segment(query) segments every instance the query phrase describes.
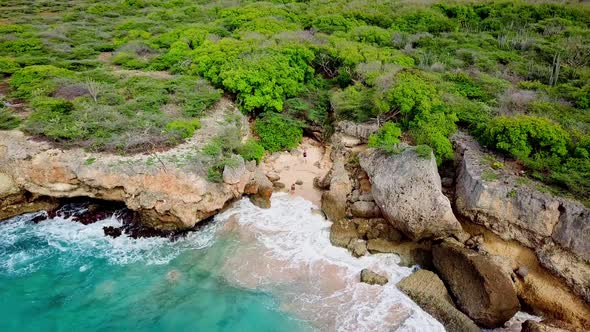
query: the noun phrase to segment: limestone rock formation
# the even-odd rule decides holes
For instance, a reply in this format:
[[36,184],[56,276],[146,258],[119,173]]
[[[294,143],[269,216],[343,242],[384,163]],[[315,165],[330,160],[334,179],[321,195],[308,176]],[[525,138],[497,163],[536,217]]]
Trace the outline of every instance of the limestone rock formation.
[[552,272],[564,278],[566,282],[575,292],[583,297],[586,302],[590,303],[590,265],[585,261],[578,258],[573,254],[563,249],[556,245],[546,244],[537,248],[536,253],[541,264]]
[[328,219],[334,221],[338,221],[346,216],[347,201],[347,197],[352,190],[352,185],[348,174],[344,166],[343,161],[339,160],[334,162],[331,173],[329,190],[322,194],[321,202],[321,206]]
[[234,174],[230,183],[213,183],[207,180],[206,168],[195,163],[194,154],[218,134],[225,129],[219,120],[224,118],[231,112],[239,116],[240,112],[228,102],[227,108],[220,108],[202,119],[202,128],[188,141],[172,149],[162,152],[129,156],[121,156],[105,153],[90,153],[80,149],[63,150],[53,147],[47,143],[30,140],[20,131],[0,131],[0,173],[12,179],[19,191],[39,196],[56,197],[86,197],[123,202],[131,209],[141,213],[143,222],[154,228],[162,230],[184,229],[193,227],[197,222],[213,215],[225,206],[228,202],[241,196],[251,173],[245,170],[239,178]]
[[567,332],[576,331],[576,328],[565,323],[557,321],[543,321],[539,322],[532,320],[526,320],[522,325],[522,332]]
[[451,298],[442,280],[434,273],[423,269],[422,269],[415,272],[411,275],[401,280],[397,285],[398,289],[407,295],[423,309],[443,324],[446,330],[450,332],[467,332],[471,331],[476,332],[480,331],[476,324],[464,314],[455,307]]
[[[453,139],[459,161],[456,194],[456,206],[459,212],[473,221],[489,228],[504,239],[510,240],[514,239],[530,247],[535,247],[542,243],[545,238],[551,237],[557,242],[586,260],[590,262],[590,243],[586,240],[590,235],[590,210],[576,202],[556,197],[544,192],[540,192],[531,185],[520,185],[520,183],[527,180],[499,171],[494,171],[486,161],[486,155],[476,141],[464,134],[457,134]],[[498,180],[487,180],[485,175],[493,173]]]
[[368,284],[375,285],[384,285],[388,282],[388,278],[384,276],[374,272],[368,269],[363,269],[361,272],[360,281]]
[[367,173],[371,180],[373,197],[385,217],[395,228],[400,230],[413,240],[419,240],[427,238],[443,238],[461,231],[461,226],[452,211],[450,202],[441,190],[441,184],[434,156],[429,159],[419,157],[413,148],[406,148],[402,153],[395,155],[371,149],[359,154],[360,165]]
[[280,182],[272,182],[261,170],[257,169],[252,173],[251,177],[246,185],[244,191],[245,194],[249,194],[251,202],[255,205],[262,208],[270,208],[270,199],[272,195],[275,184]]
[[588,279],[590,270],[590,210],[577,202],[539,191],[530,180],[500,169],[495,171],[489,164],[489,157],[474,139],[465,134],[459,133],[453,137],[458,165],[456,192],[456,207],[458,212],[473,222],[484,226],[505,240],[515,240],[526,246],[536,250],[542,264],[555,274],[565,279],[574,291],[590,303],[590,285]]
[[232,159],[236,164],[229,164],[224,166],[223,173],[223,182],[231,185],[239,183],[246,172],[246,167],[244,159],[241,156],[237,155]]
[[356,227],[356,224],[349,220],[345,219],[340,219],[332,223],[330,231],[330,241],[332,245],[347,248],[351,242],[351,241],[355,241],[359,238]]
[[381,216],[381,212],[378,206],[374,202],[366,201],[356,201],[351,206],[351,212],[353,217],[366,218],[377,218]]
[[433,247],[433,262],[440,276],[445,282],[456,299],[456,303],[461,310],[477,323],[483,326],[491,328],[500,327],[514,315],[520,308],[515,287],[510,276],[489,257],[446,241]]
[[335,124],[335,128],[337,132],[355,138],[359,139],[361,142],[366,143],[370,135],[379,129],[379,125],[375,122],[358,123],[351,121],[341,121]]

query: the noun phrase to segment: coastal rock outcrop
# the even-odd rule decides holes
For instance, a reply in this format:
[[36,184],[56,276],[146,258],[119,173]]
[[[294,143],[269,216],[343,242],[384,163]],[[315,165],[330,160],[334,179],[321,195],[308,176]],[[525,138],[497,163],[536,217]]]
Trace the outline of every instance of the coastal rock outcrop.
[[361,272],[360,281],[371,285],[384,285],[388,282],[388,278],[384,276],[374,272],[368,269],[363,269]]
[[411,275],[401,280],[396,286],[414,301],[423,309],[443,324],[446,330],[450,332],[480,332],[479,327],[468,317],[456,308],[442,280],[434,273],[423,269],[422,269],[415,272]]
[[225,177],[229,183],[214,183],[207,180],[207,167],[198,164],[198,159],[194,155],[213,138],[226,128],[219,122],[229,113],[242,114],[229,102],[227,107],[216,110],[201,120],[202,127],[192,138],[172,149],[162,152],[123,156],[104,153],[90,153],[80,149],[62,150],[47,143],[31,140],[20,131],[0,131],[0,173],[4,174],[3,179],[10,178],[18,190],[28,195],[60,198],[65,197],[85,197],[124,202],[129,209],[139,212],[142,216],[142,222],[154,228],[162,230],[187,229],[193,227],[196,223],[213,215],[231,201],[240,197],[252,173],[240,166],[238,172],[233,172]]
[[491,161],[494,157],[486,153],[473,138],[460,132],[452,138],[455,146],[458,172],[456,182],[456,208],[459,213],[473,222],[484,226],[505,240],[515,240],[527,247],[535,249],[542,265],[557,275],[565,279],[574,291],[590,303],[590,282],[586,276],[590,275],[590,234],[590,209],[577,202],[543,192],[537,189],[533,181],[498,167],[494,168]]
[[433,247],[433,262],[440,276],[453,294],[460,309],[478,324],[490,328],[500,327],[514,315],[520,308],[515,287],[510,276],[488,256],[483,255],[455,244],[446,241]]
[[372,185],[372,196],[386,218],[396,228],[415,241],[427,238],[443,238],[462,231],[461,226],[453,213],[449,199],[441,192],[441,182],[434,156],[431,155],[429,159],[420,157],[412,148],[406,147],[402,153],[394,155],[372,149],[359,154],[360,165],[370,177]]
[[330,183],[329,190],[323,193],[321,199],[321,206],[324,213],[325,213],[329,220],[336,221],[346,217],[347,201],[347,197],[352,190],[352,185],[348,173],[345,168],[343,160],[338,160],[334,162],[330,175]]

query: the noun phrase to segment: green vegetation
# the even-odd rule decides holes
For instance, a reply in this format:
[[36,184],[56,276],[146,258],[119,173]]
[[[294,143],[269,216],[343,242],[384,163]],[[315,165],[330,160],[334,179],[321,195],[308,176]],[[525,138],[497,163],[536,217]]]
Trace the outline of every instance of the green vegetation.
[[255,160],[257,164],[261,162],[265,152],[264,148],[261,144],[254,140],[248,140],[241,146],[236,151],[247,161],[251,160]]
[[[0,18],[0,77],[7,82],[6,100],[26,103],[33,112],[20,123],[10,109],[0,111],[1,128],[19,128],[64,144],[102,150],[129,152],[176,144],[191,136],[198,127],[195,121],[225,93],[236,100],[241,110],[254,118],[258,144],[271,152],[295,147],[305,130],[320,131],[328,138],[334,121],[343,119],[395,124],[410,143],[430,146],[439,164],[454,155],[449,138],[459,127],[469,131],[489,147],[523,164],[531,176],[582,199],[590,199],[590,12],[589,5],[495,0],[490,1],[416,3],[382,0],[360,1],[254,1],[124,0],[105,3],[92,0],[27,2],[23,0],[6,0]],[[241,148],[218,140],[202,152],[221,160],[236,152],[257,161],[262,154],[255,142]]]
[[290,150],[296,147],[301,142],[303,135],[302,125],[299,122],[282,115],[273,113],[268,113],[263,117],[256,120],[254,127],[255,132],[260,138],[260,143],[267,151],[274,152],[284,150]]
[[368,142],[368,146],[374,148],[379,148],[387,152],[392,153],[399,153],[398,144],[401,142],[399,138],[402,132],[400,128],[396,124],[392,122],[386,122],[378,131],[370,135]]

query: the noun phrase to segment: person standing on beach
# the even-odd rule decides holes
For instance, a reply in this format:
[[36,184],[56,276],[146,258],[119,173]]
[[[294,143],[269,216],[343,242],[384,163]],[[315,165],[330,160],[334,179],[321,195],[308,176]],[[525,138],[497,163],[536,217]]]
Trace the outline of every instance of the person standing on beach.
[[303,151],[303,155],[304,163],[307,163],[307,151],[305,148]]
[[294,182],[291,186],[290,190],[290,194],[293,195],[294,195],[296,187],[296,185]]

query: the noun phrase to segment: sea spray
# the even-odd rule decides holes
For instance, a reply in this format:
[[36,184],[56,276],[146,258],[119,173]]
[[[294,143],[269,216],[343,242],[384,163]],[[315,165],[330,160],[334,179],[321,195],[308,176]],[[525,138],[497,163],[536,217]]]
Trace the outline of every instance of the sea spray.
[[[397,329],[401,331],[444,331],[443,326],[422,310],[395,287],[395,283],[411,273],[411,269],[398,266],[399,258],[392,254],[381,254],[354,258],[345,249],[332,246],[329,241],[329,231],[330,223],[321,216],[313,213],[313,205],[304,199],[283,194],[273,196],[271,209],[260,209],[245,199],[215,218],[218,223],[231,219],[235,226],[225,225],[237,236],[238,248],[225,262],[224,273],[228,280],[244,287],[259,289],[273,294],[279,298],[283,309],[307,321],[320,330],[357,331],[387,331]],[[372,286],[359,282],[359,274],[364,267],[387,275],[390,281],[386,286]]]

